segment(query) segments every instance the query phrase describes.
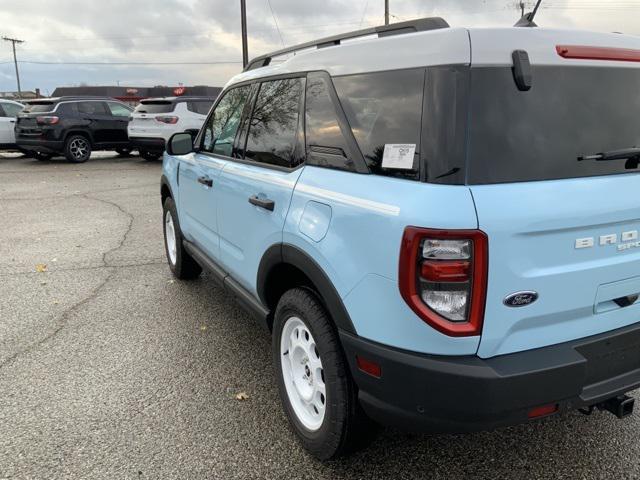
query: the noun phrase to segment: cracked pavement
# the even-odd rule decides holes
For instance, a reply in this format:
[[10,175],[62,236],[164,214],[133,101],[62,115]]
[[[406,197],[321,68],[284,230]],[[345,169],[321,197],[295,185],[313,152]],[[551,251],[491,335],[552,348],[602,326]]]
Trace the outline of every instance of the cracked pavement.
[[[164,260],[159,193],[160,163],[102,153],[83,165],[72,165],[60,160],[40,162],[9,154],[0,154],[0,209],[4,221],[0,233],[0,479],[267,478],[351,479],[370,478],[585,478],[640,478],[639,414],[624,422],[599,412],[588,418],[577,413],[495,432],[453,436],[419,436],[382,429],[365,451],[324,465],[305,455],[288,429],[280,407],[271,365],[270,338],[206,275],[193,282],[174,282]],[[238,391],[249,394],[246,402],[234,399]],[[39,263],[48,265],[45,273],[35,272]]]

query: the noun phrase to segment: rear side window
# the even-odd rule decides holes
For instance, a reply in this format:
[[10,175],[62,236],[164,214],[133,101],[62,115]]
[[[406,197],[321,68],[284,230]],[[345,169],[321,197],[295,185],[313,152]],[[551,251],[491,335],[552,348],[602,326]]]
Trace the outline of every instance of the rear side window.
[[208,119],[205,128],[201,148],[203,151],[231,157],[233,150],[233,146],[235,138],[242,116],[243,111],[251,90],[251,86],[241,86],[243,87],[234,88],[226,92],[221,99]]
[[303,86],[303,79],[298,78],[261,82],[250,121],[245,153],[245,157],[257,162],[290,168],[294,167],[302,162],[303,157],[302,152],[298,151],[298,136],[301,132],[300,125],[300,115]]
[[129,116],[131,112],[128,108],[123,105],[116,103],[112,102],[108,102],[107,104],[109,108],[112,115],[112,116],[121,117],[129,117]]
[[330,86],[323,76],[310,74],[307,78],[305,123],[306,129],[307,155],[309,164],[324,167],[351,171],[355,171],[353,160],[348,158],[348,150],[347,142],[342,133],[337,113],[329,92]]
[[142,101],[135,109],[135,113],[147,113],[151,114],[162,113],[169,113],[174,111],[175,105],[172,101]]
[[54,110],[55,104],[52,102],[41,102],[37,103],[31,103],[26,105],[23,111],[25,113],[37,113],[50,112]]
[[[358,144],[372,173],[419,179],[420,140],[422,113],[425,69],[414,69],[334,77],[333,81],[341,103]],[[402,169],[390,167],[390,154],[392,146],[407,146],[402,149],[409,152],[414,148],[413,162],[409,159]],[[385,146],[389,150],[385,159]]]
[[94,102],[77,102],[77,109],[79,113],[90,115],[109,115],[106,108],[105,103],[93,101]]
[[20,111],[24,108],[20,105],[9,103],[4,103],[0,105],[0,106],[4,111],[4,116],[9,117],[16,117]]
[[212,101],[187,101],[187,108],[189,111],[203,115],[207,115],[213,103]]

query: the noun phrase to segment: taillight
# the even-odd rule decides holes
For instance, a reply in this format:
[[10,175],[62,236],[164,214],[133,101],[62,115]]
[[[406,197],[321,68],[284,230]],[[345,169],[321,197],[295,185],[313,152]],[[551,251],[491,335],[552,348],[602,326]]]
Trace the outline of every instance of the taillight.
[[36,118],[36,123],[40,125],[54,125],[58,123],[59,121],[59,117],[57,116],[39,116],[37,117]]
[[484,314],[488,268],[488,238],[481,230],[436,230],[413,227],[406,227],[404,234],[400,253],[399,282],[401,295],[414,312],[429,325],[449,336],[473,336],[481,333]]
[[155,117],[156,121],[167,124],[176,124],[180,118],[176,116],[157,116]]

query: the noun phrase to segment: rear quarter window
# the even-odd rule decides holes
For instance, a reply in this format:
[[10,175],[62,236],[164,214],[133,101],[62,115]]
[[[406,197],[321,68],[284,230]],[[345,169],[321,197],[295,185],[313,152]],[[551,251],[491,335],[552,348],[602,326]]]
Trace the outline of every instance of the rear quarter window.
[[214,101],[187,101],[187,109],[192,112],[202,115],[207,115]]
[[[420,141],[425,75],[425,69],[412,69],[395,71],[360,74],[333,78],[333,82],[342,106],[357,142],[370,170],[376,174],[415,179],[419,179]],[[383,162],[385,149],[385,145],[397,145],[395,144],[415,145],[415,152],[412,167],[404,169],[387,168]]]

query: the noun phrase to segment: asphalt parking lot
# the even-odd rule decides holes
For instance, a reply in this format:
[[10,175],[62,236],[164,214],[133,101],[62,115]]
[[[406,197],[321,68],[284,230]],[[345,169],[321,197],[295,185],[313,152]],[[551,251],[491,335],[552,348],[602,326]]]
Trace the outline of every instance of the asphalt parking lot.
[[[577,413],[497,432],[460,436],[419,436],[383,429],[366,450],[339,461],[321,465],[300,449],[281,411],[270,359],[270,337],[206,276],[189,283],[174,282],[164,260],[159,193],[160,164],[104,153],[79,166],[60,160],[40,162],[15,155],[0,154],[0,368],[0,478],[32,479],[57,478],[161,479],[242,478],[336,479],[385,478],[577,478],[581,479],[640,478],[640,413],[625,422],[600,412],[588,418]],[[239,392],[247,393],[247,400],[236,400]]]

